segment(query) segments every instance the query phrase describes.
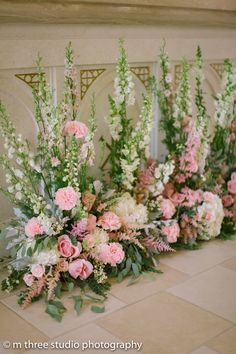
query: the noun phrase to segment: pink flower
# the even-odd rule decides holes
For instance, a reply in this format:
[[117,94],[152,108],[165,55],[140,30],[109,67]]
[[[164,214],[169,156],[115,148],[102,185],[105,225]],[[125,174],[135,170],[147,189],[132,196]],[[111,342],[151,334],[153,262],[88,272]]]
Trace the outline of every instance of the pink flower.
[[114,243],[116,242],[108,244],[103,244],[100,249],[99,258],[104,264],[110,264],[111,266],[115,266],[123,261],[125,254],[122,247],[119,243]]
[[227,186],[229,193],[234,194],[236,194],[236,177],[235,179],[232,175],[231,178],[231,179],[232,180],[228,181]]
[[78,257],[82,250],[82,247],[80,243],[78,241],[77,246],[74,246],[71,241],[71,240],[68,235],[63,235],[58,238],[58,249],[60,253],[63,257],[71,257],[73,258]]
[[153,180],[153,176],[150,170],[144,170],[146,171],[141,171],[139,175],[139,179],[140,183],[144,186],[150,185],[151,184]]
[[87,228],[88,232],[92,232],[90,233],[94,232],[94,231],[96,227],[96,225],[97,219],[95,215],[89,214],[88,217]]
[[76,205],[78,200],[78,194],[74,189],[74,188],[69,186],[69,187],[62,188],[58,189],[55,195],[55,204],[62,210],[69,210],[73,209]]
[[204,192],[203,195],[204,201],[209,202],[213,202],[215,197],[213,193],[209,192]]
[[224,209],[224,216],[230,218],[234,217],[233,216],[233,212],[227,209]]
[[98,223],[98,225],[103,227],[103,229],[113,231],[113,230],[117,230],[121,227],[121,223],[119,218],[115,213],[111,212],[106,212],[99,218]]
[[163,199],[163,200],[160,205],[160,208],[162,212],[163,216],[165,219],[169,219],[174,215],[176,210],[174,204],[168,199]]
[[178,223],[174,223],[174,224],[168,226],[164,226],[162,229],[162,233],[166,236],[169,243],[173,243],[177,242],[177,238],[179,237],[180,229]]
[[65,260],[63,259],[59,261],[58,266],[60,272],[67,272],[69,268],[69,263]]
[[88,191],[86,191],[83,196],[82,199],[82,201],[84,205],[87,209],[89,212],[93,206],[94,203],[96,199],[96,195],[93,194]]
[[88,278],[92,272],[93,270],[93,266],[90,262],[83,259],[78,259],[69,264],[69,274],[75,279],[79,278],[78,277],[82,280],[84,280]]
[[60,165],[60,163],[61,163],[59,159],[55,157],[52,157],[51,159],[51,163],[52,167],[58,167],[56,166]]
[[228,137],[229,143],[231,141],[235,141],[236,140],[236,136],[235,133],[231,133]]
[[84,218],[79,221],[77,221],[73,226],[72,224],[72,229],[71,234],[75,236],[82,236],[86,233],[87,229],[88,219],[86,218]]
[[34,277],[32,274],[28,273],[26,273],[23,278],[24,281],[27,286],[31,287],[33,283],[35,278]]
[[39,218],[34,217],[30,219],[29,219],[26,225],[25,226],[25,232],[26,236],[27,236],[32,239],[37,235],[42,235],[44,232],[43,227],[38,219]]
[[149,169],[154,175],[154,172],[157,166],[157,164],[156,160],[155,160],[151,158],[149,158],[147,162],[148,171]]
[[74,135],[77,139],[86,137],[88,133],[88,129],[86,125],[84,123],[80,122],[74,120],[74,121],[67,121],[63,129],[63,134],[66,135],[72,136]]
[[228,207],[232,205],[234,202],[234,197],[233,199],[232,195],[224,195],[222,198],[222,200],[224,207]]
[[178,205],[182,203],[185,199],[185,196],[183,194],[179,193],[177,193],[177,192],[173,194],[170,199],[171,199],[171,200],[174,205]]
[[44,266],[43,266],[39,264],[35,264],[31,265],[31,272],[33,276],[37,278],[41,278],[44,274],[45,273],[45,269]]
[[231,130],[234,132],[236,132],[236,120],[233,120],[231,124]]
[[234,180],[232,181],[236,180],[236,172],[235,172],[231,174],[231,180]]

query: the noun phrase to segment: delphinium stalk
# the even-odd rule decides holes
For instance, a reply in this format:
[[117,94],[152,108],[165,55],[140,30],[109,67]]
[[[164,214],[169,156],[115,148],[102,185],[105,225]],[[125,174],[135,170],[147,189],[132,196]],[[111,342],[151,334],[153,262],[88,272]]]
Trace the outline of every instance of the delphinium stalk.
[[172,107],[173,93],[172,80],[172,76],[170,70],[170,63],[168,54],[166,51],[165,41],[161,47],[159,57],[160,73],[159,88],[157,91],[158,98],[158,102],[161,114],[161,128],[163,129],[165,136],[163,141],[167,148],[170,153],[174,153],[176,145],[176,128],[174,124],[174,120]]
[[195,77],[195,104],[197,109],[196,124],[196,128],[198,132],[201,139],[201,145],[199,151],[199,170],[201,174],[204,172],[205,164],[207,156],[209,152],[209,120],[207,116],[206,108],[204,99],[204,95],[202,87],[203,82],[204,78],[203,71],[203,64],[201,48],[199,46],[197,47],[196,58],[194,67]]
[[190,67],[186,59],[183,59],[181,63],[181,74],[180,81],[177,88],[175,95],[173,106],[173,116],[175,120],[174,124],[176,129],[176,152],[182,151],[183,148],[186,141],[187,135],[184,129],[184,127],[192,117],[192,100],[190,84],[189,79],[189,71]]
[[137,171],[142,158],[148,154],[149,136],[152,123],[152,97],[148,95],[143,97],[143,107],[136,127],[133,127],[131,120],[128,116],[127,109],[129,106],[133,106],[135,102],[134,93],[134,86],[126,52],[124,48],[124,41],[120,39],[119,47],[120,51],[120,55],[117,66],[117,76],[114,83],[115,89],[114,97],[109,96],[110,112],[110,116],[106,120],[109,126],[112,139],[111,144],[108,144],[110,151],[109,161],[111,166],[110,176],[112,183],[116,185],[121,190],[131,190],[136,177]]

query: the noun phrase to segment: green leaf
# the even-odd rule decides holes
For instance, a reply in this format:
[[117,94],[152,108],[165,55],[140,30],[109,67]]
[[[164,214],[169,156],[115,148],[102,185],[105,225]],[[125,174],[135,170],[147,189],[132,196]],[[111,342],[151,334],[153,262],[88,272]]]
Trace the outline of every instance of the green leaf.
[[136,278],[139,277],[140,274],[138,265],[136,263],[132,263],[132,270],[134,274],[134,275]]
[[48,238],[50,237],[47,237],[43,240],[43,244],[46,249],[47,247],[50,239]]
[[105,306],[100,307],[95,305],[93,305],[92,304],[91,309],[94,313],[104,313],[105,311]]
[[61,297],[61,293],[62,283],[59,281],[56,286],[54,290],[54,292],[57,298],[60,298]]
[[30,246],[27,251],[27,255],[28,257],[32,257],[33,253],[32,249]]
[[71,239],[72,244],[75,246],[77,246],[78,242],[76,236],[72,236]]
[[74,300],[74,308],[76,311],[77,315],[79,315],[81,311],[81,309],[83,305],[83,300],[82,296],[74,296],[72,297]]
[[61,322],[62,318],[62,315],[57,306],[56,306],[52,304],[48,304],[46,309],[46,313],[48,313],[51,317],[55,319],[56,321]]
[[69,292],[71,292],[74,288],[74,284],[75,283],[72,282],[68,283],[67,287]]

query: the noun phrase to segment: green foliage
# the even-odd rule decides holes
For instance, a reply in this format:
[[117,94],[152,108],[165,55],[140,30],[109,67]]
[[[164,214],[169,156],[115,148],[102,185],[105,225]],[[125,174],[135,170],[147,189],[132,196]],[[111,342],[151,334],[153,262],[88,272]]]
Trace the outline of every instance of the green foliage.
[[51,316],[54,319],[59,322],[61,322],[64,312],[65,314],[66,309],[63,304],[59,301],[58,301],[51,300],[46,302],[46,308],[45,312]]

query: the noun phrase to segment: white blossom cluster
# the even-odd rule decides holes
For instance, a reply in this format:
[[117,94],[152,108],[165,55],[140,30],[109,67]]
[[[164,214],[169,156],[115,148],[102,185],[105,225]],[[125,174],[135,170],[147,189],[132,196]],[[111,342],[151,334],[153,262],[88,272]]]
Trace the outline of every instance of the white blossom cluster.
[[156,168],[154,174],[155,179],[155,183],[149,187],[150,192],[154,195],[152,196],[157,196],[161,194],[163,191],[165,186],[168,182],[170,177],[174,171],[175,166],[174,161],[170,159],[165,163],[160,163]]
[[121,132],[122,130],[121,117],[118,115],[112,116],[114,115],[109,115],[111,116],[105,117],[105,121],[106,121],[109,127],[110,133],[112,137],[114,140],[118,140]]

